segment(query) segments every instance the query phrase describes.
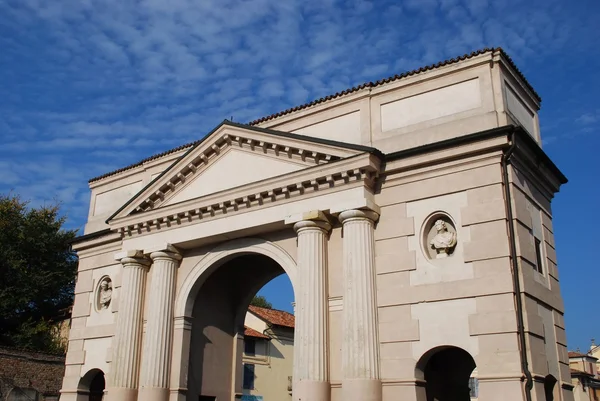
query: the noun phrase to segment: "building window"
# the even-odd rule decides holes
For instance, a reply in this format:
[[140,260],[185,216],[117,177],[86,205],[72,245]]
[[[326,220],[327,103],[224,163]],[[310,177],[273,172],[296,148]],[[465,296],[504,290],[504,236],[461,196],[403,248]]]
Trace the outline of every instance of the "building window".
[[256,340],[248,338],[247,337],[244,341],[244,351],[246,355],[255,355],[256,347]]
[[542,254],[543,256],[542,245],[541,240],[536,237],[537,238],[534,238],[535,242],[536,262],[536,269],[539,273],[543,274],[543,259]]
[[539,274],[544,274],[545,257],[544,256],[544,232],[542,220],[542,212],[540,208],[532,202],[528,202],[528,209],[530,213],[532,222],[532,228],[530,232],[533,237],[535,256],[536,260],[531,262],[535,264],[534,268]]
[[470,377],[472,378],[469,378],[470,398],[477,398],[478,396],[478,379],[474,377]]
[[253,364],[244,364],[243,386],[243,389],[254,389],[255,369],[255,365]]

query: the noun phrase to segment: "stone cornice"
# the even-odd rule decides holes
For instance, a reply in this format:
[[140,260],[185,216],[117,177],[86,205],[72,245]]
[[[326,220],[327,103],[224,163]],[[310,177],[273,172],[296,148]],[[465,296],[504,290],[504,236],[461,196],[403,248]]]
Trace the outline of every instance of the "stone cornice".
[[362,154],[329,164],[317,166],[259,182],[249,184],[203,197],[194,199],[152,210],[123,217],[110,222],[111,228],[118,230],[122,236],[132,236],[175,225],[192,224],[202,220],[221,217],[233,213],[240,213],[254,208],[267,207],[275,203],[310,195],[317,192],[321,193],[338,190],[342,187],[347,188],[362,185],[372,189],[380,170],[380,160],[372,154]]
[[364,152],[331,145],[312,143],[295,138],[276,136],[227,125],[213,133],[211,138],[196,148],[192,148],[143,189],[107,221],[132,214],[150,211],[166,203],[175,193],[195,176],[202,173],[208,166],[222,154],[230,149],[235,148],[250,152],[256,152],[270,157],[284,159],[307,167],[326,164],[359,154]]

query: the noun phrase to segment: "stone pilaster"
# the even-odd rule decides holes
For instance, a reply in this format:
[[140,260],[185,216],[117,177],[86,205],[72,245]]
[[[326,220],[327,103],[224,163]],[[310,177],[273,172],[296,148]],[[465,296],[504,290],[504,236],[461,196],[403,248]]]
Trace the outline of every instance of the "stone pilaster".
[[108,392],[108,401],[132,401],[137,400],[143,320],[144,294],[147,273],[150,260],[146,258],[138,251],[128,251],[117,254],[115,258],[122,263],[122,281],[119,299],[119,309],[117,317],[116,329],[113,346],[114,350],[111,367],[111,387]]
[[303,220],[295,223],[294,228],[298,235],[298,274],[299,290],[296,296],[296,331],[294,345],[294,356],[298,359],[295,365],[294,401],[328,401],[330,397],[329,369],[327,348],[328,312],[327,277],[327,236],[331,226],[320,212],[314,220]]
[[344,400],[380,401],[382,396],[380,376],[376,294],[374,240],[374,223],[379,217],[377,213],[369,210],[347,210],[339,214],[339,219],[343,226],[343,266],[344,274],[342,364],[343,374],[342,387]]
[[151,252],[150,257],[152,261],[152,274],[148,298],[148,314],[142,359],[142,366],[140,378],[140,389],[138,397],[138,401],[167,401],[169,397],[169,386],[173,333],[174,315],[173,311],[174,303],[176,274],[181,256],[174,247],[168,245],[165,249]]

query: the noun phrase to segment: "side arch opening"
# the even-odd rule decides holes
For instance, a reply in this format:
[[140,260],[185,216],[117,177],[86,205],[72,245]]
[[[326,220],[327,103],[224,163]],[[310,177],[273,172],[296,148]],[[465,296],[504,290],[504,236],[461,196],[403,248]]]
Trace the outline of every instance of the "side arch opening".
[[425,381],[426,401],[470,401],[472,392],[471,388],[473,381],[469,380],[476,366],[474,359],[468,352],[460,348],[452,346],[441,346],[430,350],[423,355],[417,364],[415,374],[417,378]]
[[105,380],[105,376],[103,371],[99,369],[91,369],[80,379],[78,387],[78,391],[79,395],[84,397],[83,400],[88,401],[102,401],[106,384]]

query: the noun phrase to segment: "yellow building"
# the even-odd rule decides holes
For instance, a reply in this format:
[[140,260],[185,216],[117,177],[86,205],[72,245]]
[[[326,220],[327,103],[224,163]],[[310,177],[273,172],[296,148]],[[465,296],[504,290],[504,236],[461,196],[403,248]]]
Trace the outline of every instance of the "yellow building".
[[568,353],[570,370],[571,371],[572,383],[574,387],[573,392],[575,401],[598,401],[600,398],[600,375],[598,371],[599,364],[598,358],[593,355],[592,351],[599,353],[598,347],[592,344],[590,352],[586,354],[577,351]]
[[294,316],[288,312],[272,309],[250,306],[245,318],[243,365],[243,394],[240,398],[244,401],[284,401],[291,400],[292,394],[292,380],[294,337]]

